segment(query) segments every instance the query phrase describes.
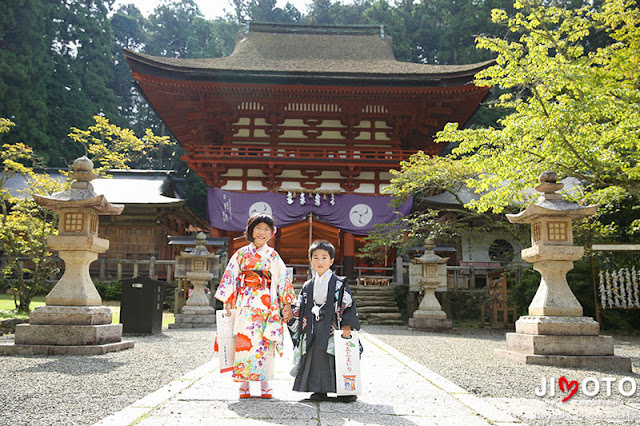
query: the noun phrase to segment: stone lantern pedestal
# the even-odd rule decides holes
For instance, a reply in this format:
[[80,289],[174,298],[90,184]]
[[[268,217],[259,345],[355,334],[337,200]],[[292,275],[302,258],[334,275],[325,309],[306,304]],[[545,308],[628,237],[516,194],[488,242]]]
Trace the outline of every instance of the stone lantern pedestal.
[[583,316],[583,309],[568,285],[566,275],[573,267],[573,262],[580,259],[584,252],[583,247],[573,246],[572,219],[580,219],[595,214],[597,206],[584,207],[565,200],[556,192],[563,188],[563,183],[556,183],[557,177],[554,172],[546,172],[540,178],[541,184],[535,188],[542,194],[537,203],[529,205],[526,210],[516,215],[506,215],[511,223],[532,223],[532,247],[522,250],[522,259],[533,264],[534,269],[541,274],[541,282],[528,310],[529,315],[521,317],[515,322],[516,333],[506,333],[507,350],[495,350],[496,354],[522,363],[577,368],[604,368],[631,372],[631,359],[615,356],[611,336],[599,336],[599,324],[591,318]]
[[209,252],[206,248],[206,235],[201,232],[196,235],[196,246],[193,253],[184,255],[191,257],[189,268],[186,273],[186,277],[192,284],[194,288],[184,307],[181,309],[181,313],[175,315],[176,320],[174,324],[169,324],[169,329],[180,328],[207,328],[215,326],[215,309],[211,306],[204,289],[207,283],[213,278],[213,274],[209,272],[211,266],[215,261],[215,255]]
[[450,329],[452,326],[452,321],[448,319],[436,297],[435,293],[436,289],[441,283],[440,273],[443,267],[446,271],[446,263],[449,258],[442,258],[434,253],[435,243],[431,240],[427,239],[424,246],[425,250],[424,255],[411,261],[422,265],[422,276],[420,283],[424,293],[423,298],[417,310],[413,313],[413,317],[409,319],[409,328],[419,330],[435,330]]
[[57,251],[65,263],[65,272],[60,280],[46,297],[46,305],[35,308],[30,317],[29,324],[21,324],[16,327],[14,345],[0,345],[0,354],[22,354],[55,355],[61,354],[92,355],[132,348],[135,343],[122,340],[122,324],[112,324],[112,314],[110,309],[101,305],[101,299],[91,279],[89,272],[89,264],[109,248],[109,241],[98,237],[98,227],[99,215],[116,215],[121,213],[124,207],[110,204],[102,195],[96,195],[90,182],[97,177],[93,172],[93,163],[85,156],[74,161],[71,178],[76,179],[67,190],[48,197],[33,195],[37,204],[60,212],[58,234],[47,238],[49,249]]

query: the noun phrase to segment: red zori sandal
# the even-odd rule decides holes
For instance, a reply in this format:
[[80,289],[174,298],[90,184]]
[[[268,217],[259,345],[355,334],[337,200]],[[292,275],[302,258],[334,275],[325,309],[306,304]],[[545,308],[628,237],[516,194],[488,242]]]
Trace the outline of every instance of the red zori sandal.
[[250,398],[250,390],[248,386],[246,389],[245,389],[241,387],[239,390],[239,398]]
[[270,388],[268,389],[261,389],[261,398],[266,399],[271,399],[272,397],[272,389]]

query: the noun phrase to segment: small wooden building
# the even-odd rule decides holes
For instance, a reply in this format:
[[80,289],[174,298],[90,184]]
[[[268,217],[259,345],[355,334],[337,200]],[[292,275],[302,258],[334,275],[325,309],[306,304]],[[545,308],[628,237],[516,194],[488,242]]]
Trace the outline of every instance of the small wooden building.
[[[176,188],[173,171],[165,170],[110,170],[110,178],[96,179],[92,181],[96,193],[104,195],[111,204],[123,204],[125,208],[120,216],[100,216],[99,225],[99,236],[110,240],[110,249],[102,256],[108,260],[106,264],[108,276],[115,277],[117,265],[114,261],[121,260],[132,261],[136,260],[147,261],[153,256],[158,260],[173,260],[180,250],[169,243],[168,235],[185,236],[199,231],[210,232],[207,221],[190,210]],[[14,196],[24,196],[23,190],[28,186],[23,176],[15,175],[4,185]],[[38,170],[61,182],[65,181],[66,177],[60,174],[57,169]],[[122,268],[125,274],[133,269],[133,263],[125,262]],[[101,262],[94,262],[91,266],[92,273],[98,273]],[[161,268],[157,271],[161,276],[166,269]]]
[[[178,192],[173,176],[175,172],[164,170],[118,170],[110,172],[111,179],[95,179],[93,183],[96,193],[102,193],[111,203],[126,205],[122,215],[100,217],[99,235],[110,241],[110,247],[105,256],[110,260],[149,260],[152,256],[158,260],[173,260],[179,253],[178,248],[169,244],[169,236],[185,236],[198,231],[209,232],[209,227],[207,222],[188,208],[185,201]],[[109,263],[108,270],[114,269],[113,265]],[[124,266],[124,271],[132,267]],[[158,271],[162,277],[163,270]]]

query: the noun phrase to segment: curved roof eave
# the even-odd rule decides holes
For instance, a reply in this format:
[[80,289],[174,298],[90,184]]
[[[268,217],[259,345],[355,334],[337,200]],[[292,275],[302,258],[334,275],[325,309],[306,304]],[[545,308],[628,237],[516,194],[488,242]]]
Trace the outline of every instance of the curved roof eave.
[[[305,84],[323,85],[321,84],[368,85],[457,86],[470,83],[476,73],[494,64],[494,60],[465,65],[431,65],[397,62],[399,61],[375,62],[361,62],[348,64],[353,70],[330,71],[331,65],[330,61],[322,65],[325,69],[315,69],[298,66],[290,67],[283,66],[278,69],[251,69],[220,67],[226,65],[221,61],[217,64],[216,59],[198,60],[164,58],[144,54],[124,49],[125,57],[133,72],[141,73],[174,80],[238,83]],[[388,65],[389,72],[380,72],[381,65]],[[363,69],[353,69],[356,65]],[[305,65],[317,65],[318,63]]]

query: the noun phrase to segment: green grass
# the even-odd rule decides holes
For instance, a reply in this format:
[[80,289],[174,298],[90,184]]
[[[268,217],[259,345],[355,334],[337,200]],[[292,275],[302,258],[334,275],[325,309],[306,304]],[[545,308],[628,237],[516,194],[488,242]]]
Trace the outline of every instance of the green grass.
[[[4,294],[0,294],[0,320],[10,318],[21,318],[26,319],[29,315],[22,313],[17,313],[15,307],[12,295]],[[102,304],[109,307],[112,312],[112,323],[116,324],[120,322],[120,301],[107,301]],[[165,311],[164,310],[163,315],[162,327],[167,328],[169,324],[175,322],[175,320],[173,312]],[[45,296],[38,296],[33,299],[29,308],[32,310],[39,306],[45,305]]]
[[[15,318],[21,318],[25,319],[28,318],[28,315],[23,313],[17,313],[14,302],[13,296],[8,294],[0,294],[0,319]],[[31,301],[30,308],[32,311],[35,307],[40,306],[45,304],[45,296],[37,296]]]

